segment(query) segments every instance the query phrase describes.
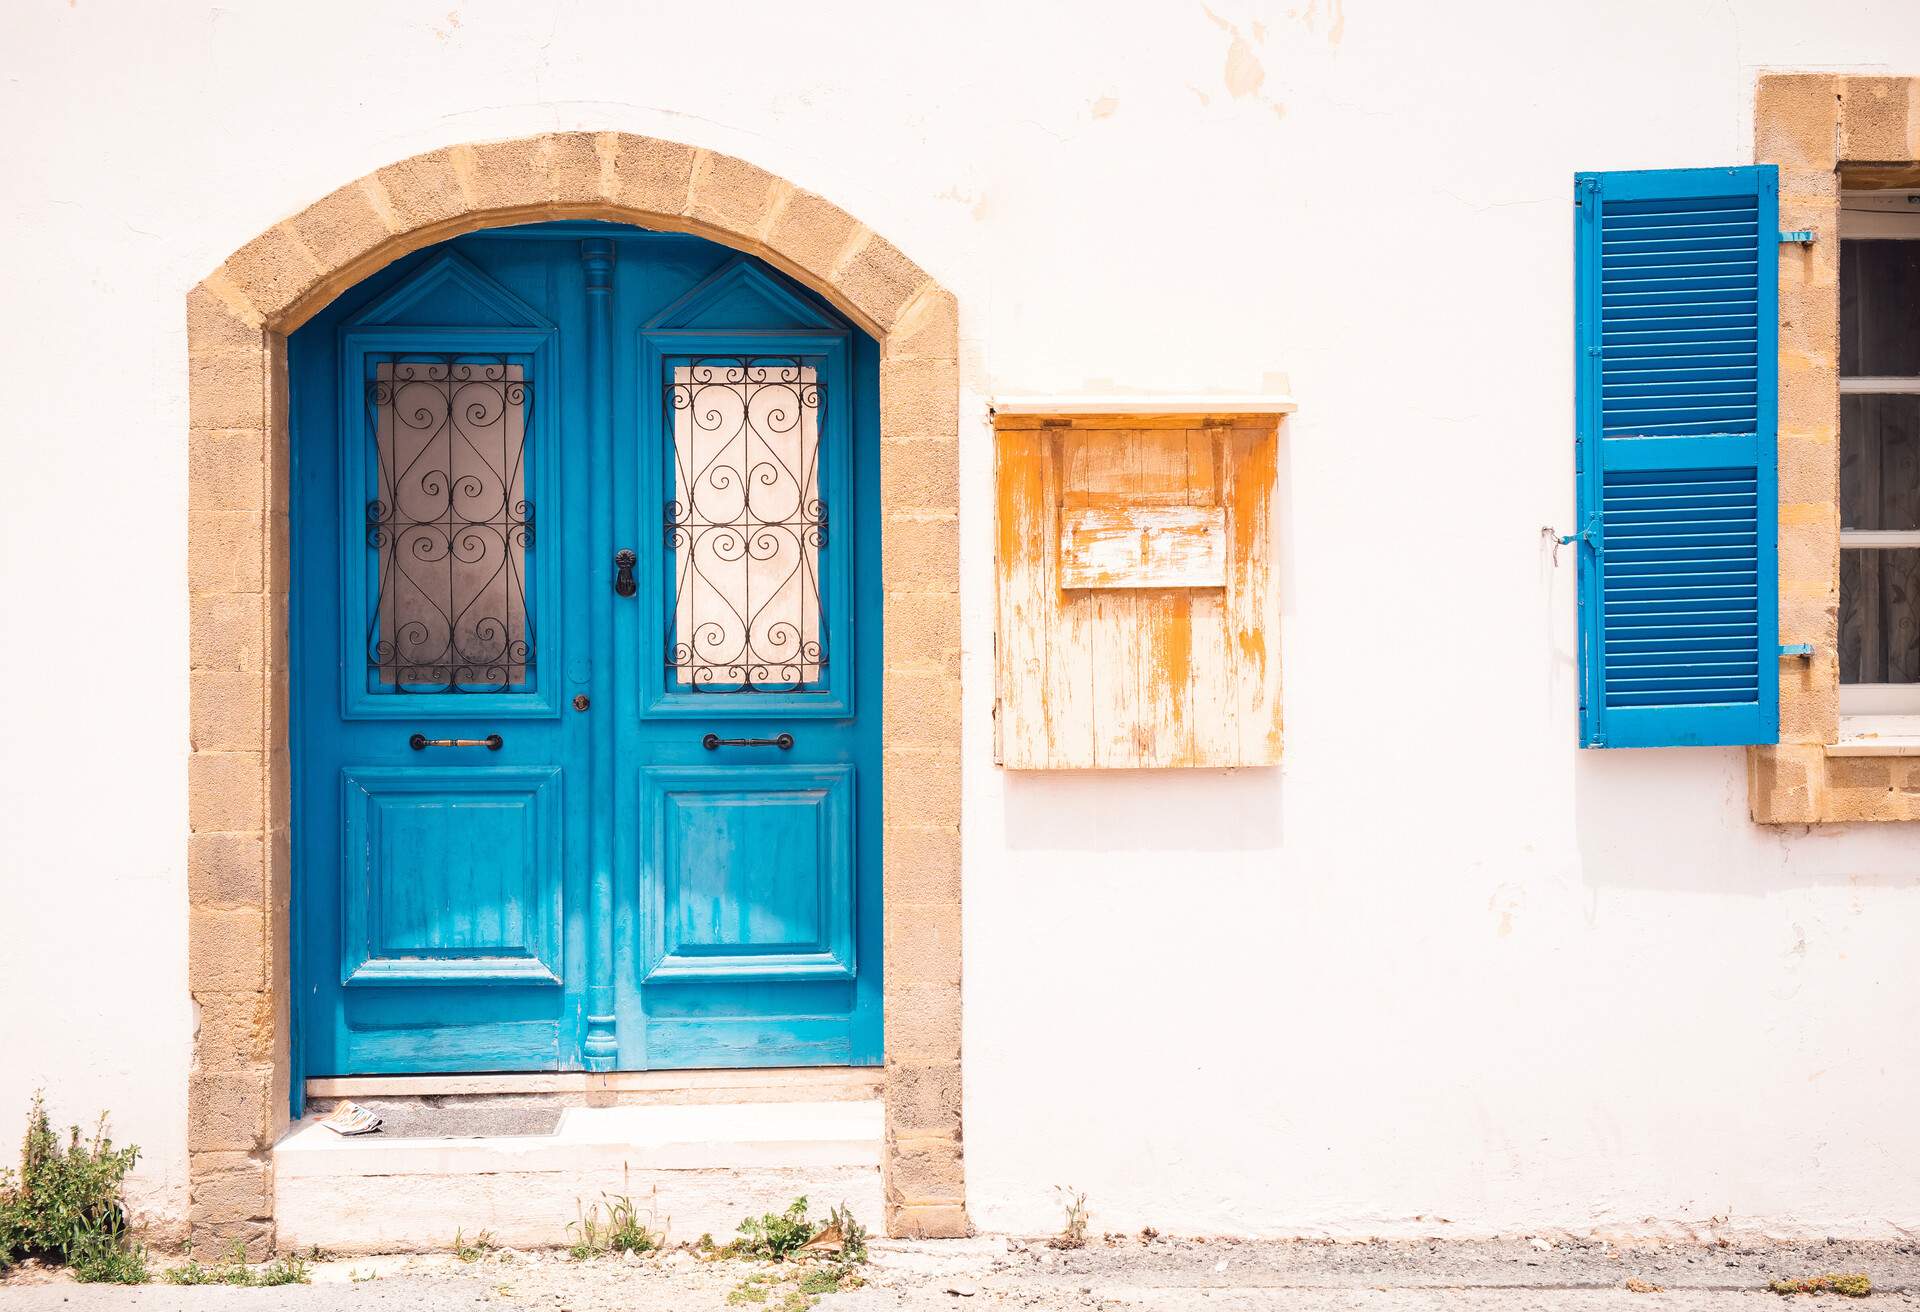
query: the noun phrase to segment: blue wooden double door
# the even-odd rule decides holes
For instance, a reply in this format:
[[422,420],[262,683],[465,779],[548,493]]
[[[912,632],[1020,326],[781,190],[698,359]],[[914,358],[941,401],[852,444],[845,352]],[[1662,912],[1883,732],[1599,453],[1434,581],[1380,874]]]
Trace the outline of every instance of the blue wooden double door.
[[878,1064],[881,1020],[877,348],[823,302],[757,261],[691,236],[584,222],[475,232],[405,258],[350,291],[290,337],[292,725],[296,1043],[302,1075]]

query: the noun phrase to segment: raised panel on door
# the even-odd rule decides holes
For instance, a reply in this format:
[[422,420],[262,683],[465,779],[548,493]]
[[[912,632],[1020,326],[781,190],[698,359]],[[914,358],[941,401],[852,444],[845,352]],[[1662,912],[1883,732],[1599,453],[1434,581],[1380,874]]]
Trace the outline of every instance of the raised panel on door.
[[561,1062],[564,964],[560,770],[555,767],[402,768],[362,766],[341,772],[345,867],[341,884],[342,961],[348,1064],[353,1069],[459,1070],[557,1065]]
[[643,969],[645,979],[716,982],[851,980],[855,974],[853,883],[855,847],[851,766],[764,765],[735,767],[648,767],[641,770],[640,815],[650,835],[642,878],[652,892],[649,949]]
[[485,986],[560,985],[562,978],[560,774],[558,767],[403,768],[347,768],[342,775],[345,840],[342,983],[350,987],[403,984]]

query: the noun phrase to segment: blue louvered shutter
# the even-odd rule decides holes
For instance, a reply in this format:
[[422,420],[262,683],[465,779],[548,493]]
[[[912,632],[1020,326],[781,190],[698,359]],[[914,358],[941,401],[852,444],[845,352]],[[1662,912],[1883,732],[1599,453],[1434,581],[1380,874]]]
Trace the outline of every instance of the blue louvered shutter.
[[1774,166],[1577,174],[1576,182],[1577,454],[1582,745],[1620,747],[1772,743],[1778,736],[1776,411],[1778,184]]

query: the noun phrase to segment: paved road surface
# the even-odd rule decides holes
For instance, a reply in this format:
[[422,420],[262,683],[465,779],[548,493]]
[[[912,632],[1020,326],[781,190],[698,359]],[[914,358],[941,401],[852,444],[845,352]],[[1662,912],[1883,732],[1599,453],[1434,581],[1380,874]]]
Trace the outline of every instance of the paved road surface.
[[[1346,1244],[1099,1240],[1077,1253],[991,1238],[941,1243],[876,1245],[867,1286],[820,1297],[818,1312],[970,1312],[974,1309],[1090,1310],[1176,1312],[1656,1312],[1790,1312],[1765,1286],[1772,1277],[1863,1271],[1876,1288],[1865,1309],[1920,1303],[1920,1245],[1829,1244],[1728,1246],[1564,1244],[1545,1250],[1535,1242]],[[134,1289],[14,1280],[0,1287],[0,1312],[92,1312],[96,1309],[246,1309],[250,1312],[519,1312],[751,1312],[755,1305],[728,1300],[758,1268],[747,1263],[698,1263],[683,1253],[637,1261],[575,1262],[560,1254],[497,1253],[470,1265],[442,1256],[343,1260],[316,1265],[313,1284],[262,1290],[155,1285]],[[1855,1301],[1829,1295],[1792,1300],[1801,1312],[1838,1312]],[[778,1312],[795,1285],[775,1280],[762,1307]],[[1662,1292],[1631,1292],[1628,1279],[1661,1286]]]

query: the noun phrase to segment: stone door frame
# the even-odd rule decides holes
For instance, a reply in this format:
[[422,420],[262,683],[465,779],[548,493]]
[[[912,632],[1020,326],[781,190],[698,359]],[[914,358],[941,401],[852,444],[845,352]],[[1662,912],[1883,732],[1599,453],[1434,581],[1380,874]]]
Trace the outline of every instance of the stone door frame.
[[189,985],[197,1017],[188,1098],[190,1221],[195,1241],[223,1247],[238,1238],[257,1254],[273,1247],[272,1145],[288,1124],[290,1064],[287,335],[348,287],[406,253],[477,228],[586,217],[696,234],[758,257],[818,291],[879,341],[884,618],[885,1203],[889,1234],[932,1237],[966,1234],[960,1067],[960,611],[958,587],[958,345],[956,300],[890,243],[831,203],[739,159],[687,145],[620,132],[587,132],[454,146],[404,159],[348,184],[246,243],[188,294],[191,721],[189,768]]

